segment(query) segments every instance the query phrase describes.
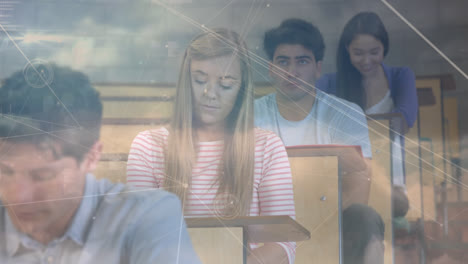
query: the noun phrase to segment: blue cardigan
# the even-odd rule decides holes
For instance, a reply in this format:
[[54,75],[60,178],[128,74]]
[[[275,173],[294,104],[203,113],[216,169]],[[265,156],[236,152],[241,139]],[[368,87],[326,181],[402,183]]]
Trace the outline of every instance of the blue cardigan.
[[[418,103],[415,81],[415,76],[411,69],[407,67],[390,67],[382,64],[390,89],[390,93],[395,106],[394,112],[402,113],[407,123],[408,127],[412,127],[417,117]],[[329,73],[324,75],[318,80],[316,82],[315,86],[319,89],[327,93],[335,95],[337,94],[337,84],[336,73]]]

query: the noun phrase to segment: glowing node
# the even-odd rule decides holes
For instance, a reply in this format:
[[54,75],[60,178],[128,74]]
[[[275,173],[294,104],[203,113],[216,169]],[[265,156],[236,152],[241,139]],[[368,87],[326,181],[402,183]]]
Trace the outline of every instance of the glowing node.
[[214,205],[214,210],[215,216],[224,219],[231,219],[239,216],[241,212],[240,211],[240,204],[239,199],[235,196],[231,194],[227,193],[222,193],[215,198]]
[[27,63],[23,70],[23,75],[25,80],[31,87],[36,88],[42,88],[47,86],[51,84],[54,78],[54,74],[53,70],[51,66],[47,61],[40,59],[36,59]]
[[266,6],[266,7],[270,7],[270,6],[269,2]]

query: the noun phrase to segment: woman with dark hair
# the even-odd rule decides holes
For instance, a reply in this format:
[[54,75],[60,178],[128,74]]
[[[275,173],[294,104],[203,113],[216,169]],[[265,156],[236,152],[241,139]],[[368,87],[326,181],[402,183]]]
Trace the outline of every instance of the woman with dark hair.
[[374,12],[361,12],[353,17],[346,25],[341,35],[337,52],[337,72],[324,75],[316,84],[317,88],[357,104],[362,107],[366,114],[401,113],[404,119],[403,121],[395,119],[391,124],[391,128],[401,135],[394,137],[392,149],[393,157],[392,161],[393,173],[393,183],[397,185],[405,185],[404,169],[403,136],[414,123],[417,117],[418,105],[414,74],[408,67],[392,67],[385,65],[383,61],[389,50],[389,41],[388,34],[381,20]]

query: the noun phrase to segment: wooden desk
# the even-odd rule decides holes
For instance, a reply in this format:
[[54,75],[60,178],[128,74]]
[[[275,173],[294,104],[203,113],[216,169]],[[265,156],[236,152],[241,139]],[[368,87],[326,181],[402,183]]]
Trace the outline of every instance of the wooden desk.
[[315,145],[317,146],[304,146],[288,147],[287,150],[291,166],[293,181],[296,212],[296,217],[297,221],[305,226],[311,233],[311,239],[297,244],[296,257],[295,264],[310,263],[312,259],[317,263],[341,263],[341,190],[340,171],[339,166],[340,160],[348,156],[355,156],[358,151],[360,154],[360,148],[355,146]]
[[185,218],[190,233],[195,250],[204,264],[233,263],[246,263],[248,243],[264,243],[308,240],[310,237],[310,232],[289,216],[267,216],[245,217],[226,219],[214,217],[198,218]]

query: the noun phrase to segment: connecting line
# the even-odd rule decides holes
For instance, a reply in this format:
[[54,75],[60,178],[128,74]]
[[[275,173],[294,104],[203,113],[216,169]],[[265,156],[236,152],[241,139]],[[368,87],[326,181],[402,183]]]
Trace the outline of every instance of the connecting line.
[[29,65],[31,65],[33,69],[38,75],[51,92],[66,111],[70,116],[76,124],[79,128],[81,126],[74,116],[60,99],[55,92],[50,86],[49,84],[44,78],[37,70],[35,66],[32,64],[30,60],[25,54],[8,32],[3,26],[0,22],[0,27],[2,30],[7,36],[24,58],[25,58]]
[[78,129],[81,127],[78,127],[70,125],[53,122],[42,120],[40,120],[24,116],[20,116],[9,114],[0,114],[0,117],[10,117],[14,119],[22,119],[27,121],[31,121],[39,123],[48,124],[59,126],[66,128],[74,129]]
[[[412,152],[407,152],[412,156],[422,160],[423,163],[430,166],[439,172],[461,185],[464,189],[468,189],[468,186],[450,175],[434,165],[427,161],[422,159]],[[467,171],[458,165],[454,164],[447,159],[446,160],[443,156],[428,149],[423,146],[420,147],[424,150],[429,151],[434,155],[442,159],[452,165],[459,167],[463,171]],[[356,122],[362,125],[367,125],[362,122],[349,114],[344,110],[337,107],[335,109],[339,112]],[[284,70],[280,68],[275,66],[272,70],[274,74],[279,74],[277,75],[282,76],[281,73],[284,73]],[[349,110],[354,111],[358,111],[356,109],[350,108],[347,105],[333,97],[330,97],[338,103],[345,107]],[[379,136],[383,137],[387,137],[373,128],[368,128],[370,132],[372,132]],[[383,124],[377,122],[378,125],[387,129],[395,133],[399,134],[398,132]],[[411,139],[404,136],[405,139],[410,143],[416,144],[418,143]],[[303,83],[316,89],[316,87],[300,79],[299,80]],[[313,94],[302,87],[299,87],[304,91],[310,94]],[[417,164],[409,163],[410,165],[418,166]],[[334,107],[330,103],[326,103],[331,107]],[[386,154],[390,153],[389,151],[385,151]],[[376,120],[371,118],[374,122]],[[285,77],[281,77],[285,80]],[[294,104],[298,104],[294,102]]]
[[247,34],[249,21],[253,15],[252,13],[254,8],[255,2],[257,0],[252,0],[250,7],[244,22],[239,33],[240,37],[242,38]]
[[149,189],[133,190],[122,192],[114,192],[103,194],[75,196],[65,198],[55,199],[51,199],[39,201],[21,203],[17,203],[1,204],[0,207],[18,206],[23,205],[27,205],[44,203],[49,202],[58,202],[68,200],[81,199],[99,197],[109,196],[116,195],[131,193],[135,193],[158,190],[159,189],[151,188],[147,188]]
[[217,14],[213,16],[208,20],[205,23],[205,25],[209,23],[217,17],[228,7],[235,1],[237,0],[230,0],[223,8],[219,10]]
[[430,46],[441,56],[451,65],[461,74],[462,74],[465,79],[468,79],[468,75],[462,70],[449,58],[438,48],[428,39],[402,15],[390,4],[385,0],[379,0],[385,5],[393,12],[406,24],[417,34]]
[[[259,14],[262,9],[265,10],[265,8],[263,8],[263,5],[265,0],[261,0],[261,1],[258,5],[258,7],[255,13],[252,13],[252,16],[250,16],[251,11],[250,9],[246,19],[245,18],[245,22],[242,28],[241,27],[240,35],[242,39],[245,39],[245,37],[250,30],[253,26],[255,24],[256,20],[260,19],[261,16]],[[256,0],[253,0],[252,3],[251,7],[254,8],[252,7],[256,4]]]
[[[468,75],[460,68],[449,58],[427,38],[413,25],[402,15],[389,3],[385,0],[379,0],[386,6],[396,15],[407,25],[431,47],[443,58],[453,67],[466,79],[468,79]],[[465,172],[468,172],[467,170],[458,165],[454,164],[452,164],[449,160],[449,164],[453,165],[458,168]],[[432,153],[437,156],[441,157],[438,153]],[[446,161],[447,162],[448,161],[444,159],[444,161]]]
[[[176,10],[170,7],[158,0],[153,0],[153,2],[157,3],[171,12],[177,16],[183,19],[194,26],[202,30],[214,33],[213,31],[200,24],[196,21]],[[260,66],[267,67],[269,62],[253,52],[247,51],[251,56],[252,61],[257,62]],[[426,161],[422,160],[426,164],[434,168],[449,178],[455,180],[452,176],[440,169]],[[280,73],[286,74],[286,71],[278,67],[273,67],[273,74],[279,74],[283,79],[287,78],[283,76]],[[336,109],[341,113],[364,126],[364,124],[352,116],[351,116],[345,111],[341,109]],[[453,164],[441,155],[430,150],[422,146],[422,149],[429,151],[434,155],[442,159],[450,164]],[[224,39],[220,36],[214,35],[215,37],[229,45],[234,48],[236,45],[230,41]],[[306,85],[312,87],[316,89],[314,85],[308,83],[301,79],[297,79]],[[370,130],[378,135],[383,136],[383,135],[374,129],[371,128]],[[415,141],[410,139],[411,138],[403,137],[411,143],[416,143]],[[459,183],[464,189],[468,189],[468,186],[460,182]],[[410,155],[420,158],[416,154],[409,152]],[[389,127],[379,123],[382,126],[391,130],[393,130]],[[466,171],[466,170],[457,165],[452,165],[459,167],[462,171]],[[337,100],[337,102],[345,106],[347,106],[343,103]],[[358,111],[355,109],[349,109],[352,111]],[[300,88],[307,92],[307,90],[301,87]]]
[[[442,170],[431,164],[428,161],[422,160],[422,162],[434,168],[449,178],[460,184],[464,189],[468,189],[468,186],[462,183],[461,182]],[[441,155],[430,150],[423,146],[421,146],[422,150],[430,151],[433,155],[442,159],[449,164],[455,166],[465,172],[468,171],[467,170],[458,165],[454,164],[445,158]],[[336,110],[354,121],[364,126],[365,124],[359,120],[358,120],[353,116],[350,115],[345,111],[337,107]],[[288,79],[280,74],[285,74],[284,70],[276,66],[272,68],[273,73],[278,75],[285,80]],[[333,97],[330,97],[338,103],[347,108],[347,110],[356,111],[356,109],[350,108],[347,105]],[[378,125],[387,129],[399,135],[398,131],[396,131],[388,126],[381,124],[377,122]],[[373,128],[369,128],[370,131],[384,138],[384,135]],[[306,85],[317,89],[314,85],[308,83],[301,79],[297,79]],[[405,136],[403,136],[409,143],[418,144],[415,141]],[[416,157],[420,159],[416,154],[412,152],[408,152],[411,156]],[[301,87],[302,90],[310,94],[312,93]],[[328,103],[327,103],[329,106],[334,107]],[[256,61],[257,63],[262,64]],[[410,164],[413,165],[417,164]],[[370,119],[375,120],[376,119]]]
[[[267,61],[256,54],[252,52],[248,51],[251,56],[253,61],[259,64],[260,66],[267,67],[269,61]],[[402,19],[408,23],[410,27],[414,28],[416,33],[420,34],[422,38],[426,39],[430,45],[440,52],[440,54],[450,62],[451,61],[426,38],[405,19],[400,15]],[[431,151],[432,153],[433,154],[451,165],[455,166],[465,172],[468,172],[467,170],[458,165],[454,164],[439,154]],[[285,74],[288,72],[278,67],[274,67],[273,71],[276,75],[281,73]],[[358,120],[351,116],[345,111],[340,109],[336,110],[342,113],[356,122],[363,124]],[[189,21],[188,17],[173,9],[170,9],[171,12],[182,17],[185,17],[186,20]],[[427,162],[424,162],[434,167],[445,175],[452,179],[456,181],[453,177],[444,172],[433,165],[432,165]],[[308,83],[301,79],[297,79],[306,85],[317,89],[314,85]],[[417,143],[413,140],[404,136],[406,140],[411,143],[415,144]],[[398,132],[382,124],[378,123],[379,125],[384,127],[394,132]],[[371,131],[381,136],[383,136],[382,134],[371,128]],[[198,24],[194,21],[190,19],[191,24],[198,27]],[[224,39],[224,41],[234,47],[236,46]],[[345,106],[342,102],[332,97],[334,99],[339,103]],[[468,189],[468,186],[460,183],[465,189]],[[412,156],[416,157],[418,155],[410,152]],[[421,148],[429,152],[430,150],[423,147]],[[459,69],[456,65],[452,61],[453,66]],[[210,31],[202,26],[201,28],[205,30]],[[399,16],[399,13],[393,8],[393,9]],[[460,70],[465,77],[467,75]],[[286,78],[279,74],[281,77],[286,80]],[[356,109],[349,109],[351,110],[356,112]],[[302,89],[307,92],[304,88],[300,87]],[[163,5],[164,7],[169,8],[167,7]],[[158,2],[160,1],[154,0]]]
[[[247,52],[252,55],[252,60],[257,63],[261,66],[266,67],[268,62],[264,59],[257,55],[251,52]],[[279,67],[275,66],[271,69],[273,73],[276,74],[285,80],[288,79],[281,74],[287,74],[287,72]],[[362,125],[367,125],[362,122],[349,114],[344,110],[336,107],[336,110],[354,121]],[[443,156],[428,149],[423,146],[421,147],[423,150],[430,151],[434,155],[453,165],[458,167],[463,171],[467,171],[456,164],[452,164],[449,160],[444,158]],[[457,181],[456,179],[447,173],[433,165],[428,161],[422,160],[422,162],[434,168],[452,180]],[[225,40],[221,37],[215,35],[218,39],[230,45],[231,45],[234,49],[235,45],[227,40]],[[370,131],[382,137],[387,137],[373,128],[369,128]],[[303,80],[299,78],[298,80],[310,87],[317,89],[314,85],[310,84]],[[390,130],[399,134],[398,132],[383,124],[377,123],[380,126]],[[333,97],[330,97],[334,100],[339,104],[343,105],[344,107],[348,108],[347,105]],[[404,136],[405,139],[410,143],[416,144],[417,142],[411,139]],[[411,156],[419,158],[416,153],[408,152]],[[468,189],[468,186],[460,182],[459,183],[464,189]],[[311,94],[311,92],[301,87],[298,87],[307,93]],[[355,109],[351,108],[350,111],[359,112]],[[329,106],[334,107],[328,103],[327,103]],[[209,28],[204,30],[209,31]],[[171,11],[176,13],[178,11]],[[386,153],[390,153],[387,150]],[[416,166],[416,164],[410,164]],[[194,25],[197,26],[196,22]],[[294,102],[296,105],[298,104]]]

